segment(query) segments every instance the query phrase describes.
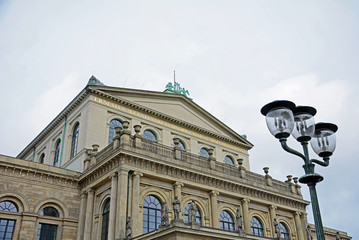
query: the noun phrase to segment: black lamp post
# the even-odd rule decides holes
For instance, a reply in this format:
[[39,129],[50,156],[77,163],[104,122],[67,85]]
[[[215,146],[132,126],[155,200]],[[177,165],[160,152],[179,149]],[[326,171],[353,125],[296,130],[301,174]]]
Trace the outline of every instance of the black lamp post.
[[[266,118],[267,127],[274,137],[279,140],[283,149],[290,153],[298,156],[304,160],[304,165],[305,175],[299,178],[300,182],[308,185],[310,192],[313,213],[317,237],[318,240],[325,240],[323,227],[320,212],[315,184],[323,180],[322,176],[314,172],[315,163],[324,166],[329,166],[329,158],[335,150],[336,142],[336,138],[335,133],[338,129],[335,124],[327,123],[319,123],[315,124],[314,117],[316,113],[316,109],[309,106],[296,106],[293,102],[281,100],[279,101],[274,101],[262,107],[261,112]],[[301,153],[291,148],[287,144],[287,139],[291,134],[302,145],[304,154]],[[323,161],[309,158],[308,147],[309,140],[315,153],[319,155],[319,157],[323,158]]]

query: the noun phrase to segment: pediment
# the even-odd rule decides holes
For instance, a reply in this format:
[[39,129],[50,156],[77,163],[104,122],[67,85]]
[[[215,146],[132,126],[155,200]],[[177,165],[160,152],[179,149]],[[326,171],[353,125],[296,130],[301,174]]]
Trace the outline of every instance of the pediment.
[[122,99],[143,107],[150,109],[180,121],[185,122],[200,128],[230,139],[234,141],[240,142],[249,146],[253,145],[238,134],[194,102],[183,95],[150,91],[127,89],[122,88],[104,87],[100,87],[96,87],[97,90],[116,98]]

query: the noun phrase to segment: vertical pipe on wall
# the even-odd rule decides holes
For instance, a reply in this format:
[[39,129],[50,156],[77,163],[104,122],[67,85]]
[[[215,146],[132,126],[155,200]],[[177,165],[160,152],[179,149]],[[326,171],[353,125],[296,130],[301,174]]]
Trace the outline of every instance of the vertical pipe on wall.
[[66,127],[67,121],[67,115],[65,115],[64,118],[64,123],[63,134],[61,142],[61,146],[60,155],[59,163],[58,167],[61,167],[61,163],[63,151],[64,141]]

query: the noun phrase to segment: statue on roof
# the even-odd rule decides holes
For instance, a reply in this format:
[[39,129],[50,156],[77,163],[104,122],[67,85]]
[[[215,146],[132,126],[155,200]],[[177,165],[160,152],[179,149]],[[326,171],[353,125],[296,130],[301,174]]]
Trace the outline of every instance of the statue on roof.
[[103,83],[94,76],[92,75],[90,79],[89,80],[87,85],[92,85],[105,86]]
[[180,94],[185,96],[188,97],[189,93],[189,91],[184,88],[182,88],[178,82],[174,81],[174,83],[170,82],[168,82],[164,91],[165,93],[169,93]]

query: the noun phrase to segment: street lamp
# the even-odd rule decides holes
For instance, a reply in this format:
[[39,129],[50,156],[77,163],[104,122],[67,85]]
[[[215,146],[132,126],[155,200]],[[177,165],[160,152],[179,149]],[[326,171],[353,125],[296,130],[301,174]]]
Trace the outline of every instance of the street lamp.
[[[316,109],[309,106],[296,106],[293,102],[282,100],[270,102],[263,107],[262,106],[261,112],[266,118],[267,126],[272,135],[280,141],[282,148],[286,151],[303,159],[304,163],[303,167],[305,171],[305,175],[300,177],[299,181],[304,184],[308,185],[310,192],[313,213],[317,237],[318,240],[325,240],[323,228],[318,201],[315,184],[323,180],[322,176],[314,172],[315,163],[325,167],[329,165],[329,159],[335,149],[336,143],[335,133],[338,129],[335,124],[327,123],[319,123],[315,124],[314,117],[316,113]],[[287,139],[291,134],[302,145],[304,154],[301,153],[291,148],[287,144]],[[309,140],[315,153],[324,160],[311,159],[309,158],[308,147]]]

